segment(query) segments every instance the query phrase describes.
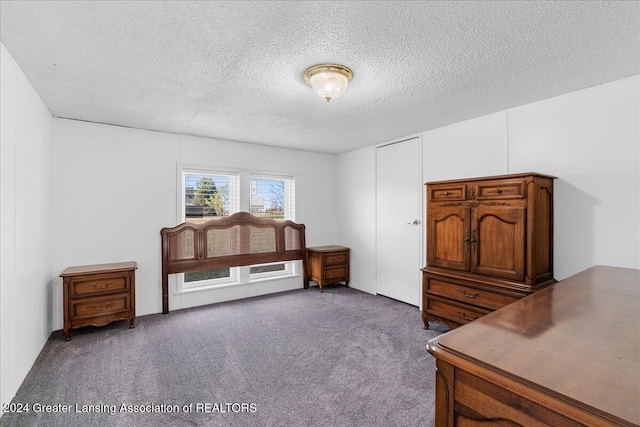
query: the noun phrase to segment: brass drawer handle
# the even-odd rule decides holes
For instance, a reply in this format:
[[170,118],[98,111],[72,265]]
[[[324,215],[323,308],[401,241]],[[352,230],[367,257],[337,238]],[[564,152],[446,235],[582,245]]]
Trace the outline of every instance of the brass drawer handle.
[[113,305],[115,305],[115,303],[108,303],[105,305],[101,306],[93,305],[87,307],[96,311],[103,311],[107,309],[109,307]]
[[458,288],[457,290],[463,293],[465,297],[470,298],[476,298],[476,297],[481,295],[480,293],[476,292],[469,294],[467,293],[465,289]]
[[443,192],[439,194],[443,196],[448,196],[452,194],[453,193],[447,192]]
[[461,311],[456,312],[461,315],[464,319],[468,321],[472,321],[477,319],[480,317],[478,316],[471,318],[467,317],[466,313]]
[[96,290],[101,290],[105,289],[111,285],[113,285],[113,282],[108,282],[101,286],[100,286],[94,283],[88,285]]

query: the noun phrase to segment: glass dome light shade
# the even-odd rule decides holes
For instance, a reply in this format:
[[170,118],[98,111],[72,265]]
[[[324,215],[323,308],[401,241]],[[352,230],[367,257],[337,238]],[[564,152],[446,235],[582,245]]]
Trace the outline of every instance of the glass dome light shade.
[[345,91],[349,82],[352,78],[352,72],[348,68],[338,65],[326,65],[322,64],[309,68],[304,74],[304,78],[307,83],[314,91],[318,96],[324,99],[328,102],[341,96]]

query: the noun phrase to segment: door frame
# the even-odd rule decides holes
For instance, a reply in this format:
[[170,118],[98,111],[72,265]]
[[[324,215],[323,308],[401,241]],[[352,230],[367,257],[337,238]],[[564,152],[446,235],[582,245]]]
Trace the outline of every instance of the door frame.
[[[426,218],[425,201],[423,159],[424,145],[423,147],[422,133],[417,133],[374,145],[375,153],[375,186],[374,203],[377,208],[378,203],[377,180],[378,175],[377,171],[378,165],[377,160],[378,148],[396,144],[412,140],[418,139],[420,157],[419,160],[419,174],[420,182],[418,184],[421,188],[419,200],[419,218],[420,222],[419,226],[419,253],[420,265],[416,267],[418,270],[426,265],[425,236],[425,228]],[[378,246],[378,213],[376,209],[375,214],[375,223],[376,225],[374,233],[375,249],[375,255],[374,266],[376,282],[374,287],[376,295],[380,295],[377,288],[378,267],[377,262]],[[421,289],[422,285],[420,283],[419,288],[419,304],[418,308],[422,311],[423,301]]]

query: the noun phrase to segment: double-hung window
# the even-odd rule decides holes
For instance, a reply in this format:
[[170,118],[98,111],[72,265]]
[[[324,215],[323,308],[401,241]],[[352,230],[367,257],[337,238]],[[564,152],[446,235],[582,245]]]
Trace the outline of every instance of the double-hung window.
[[[228,171],[196,167],[182,166],[180,176],[179,197],[180,215],[183,222],[199,223],[224,217],[240,211],[248,211],[255,216],[282,221],[287,220],[295,221],[295,180],[293,176],[276,174],[254,173],[244,170]],[[293,262],[255,265],[248,267],[225,268],[200,272],[185,273],[178,276],[178,292],[238,284],[245,284],[250,282],[286,276],[294,274]]]
[[[249,179],[250,190],[249,192],[250,212],[254,215],[276,220],[295,220],[295,181],[290,177],[250,174]],[[283,275],[286,274],[293,274],[291,262],[258,265],[250,267],[250,271],[251,277],[256,279]]]
[[[239,211],[240,178],[238,173],[192,169],[185,169],[182,173],[182,222],[200,223],[221,218]],[[198,272],[184,273],[181,288],[184,290],[198,288],[205,286],[217,285],[233,283],[238,281],[238,270],[233,268],[222,268],[218,269]]]

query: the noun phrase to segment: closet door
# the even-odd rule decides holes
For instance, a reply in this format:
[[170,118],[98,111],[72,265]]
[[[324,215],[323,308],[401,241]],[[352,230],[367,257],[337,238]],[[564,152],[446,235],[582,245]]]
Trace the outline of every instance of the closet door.
[[420,302],[421,274],[421,199],[423,184],[421,180],[421,139],[417,137],[412,139],[377,147],[376,152],[376,189],[376,216],[376,293],[417,306]]

